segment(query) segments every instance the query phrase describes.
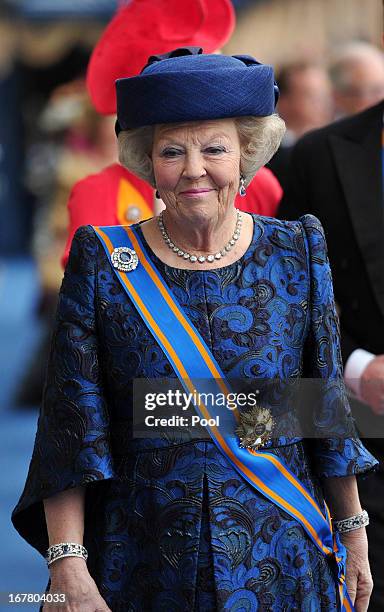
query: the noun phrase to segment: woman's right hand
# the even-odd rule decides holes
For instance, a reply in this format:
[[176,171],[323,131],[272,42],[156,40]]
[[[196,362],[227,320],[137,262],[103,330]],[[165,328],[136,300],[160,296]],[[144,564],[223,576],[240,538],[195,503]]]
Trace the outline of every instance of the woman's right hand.
[[51,603],[47,603],[42,607],[43,612],[112,612],[105,601],[101,596],[95,583],[88,571],[85,560],[74,557],[68,557],[55,561],[50,567],[51,582],[49,593],[65,594],[65,602]]

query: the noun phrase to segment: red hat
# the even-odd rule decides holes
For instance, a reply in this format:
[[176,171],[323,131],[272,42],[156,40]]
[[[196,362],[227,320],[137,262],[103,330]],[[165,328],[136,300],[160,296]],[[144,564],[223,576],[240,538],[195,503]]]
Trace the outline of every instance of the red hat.
[[115,81],[120,78],[129,77],[138,75],[147,62],[149,55],[165,53],[176,47],[193,46],[202,46],[205,53],[212,53],[225,44],[232,34],[235,24],[235,14],[230,0],[131,0],[129,4],[120,9],[104,31],[91,56],[87,73],[87,88],[94,106],[100,114],[116,114],[116,104]]

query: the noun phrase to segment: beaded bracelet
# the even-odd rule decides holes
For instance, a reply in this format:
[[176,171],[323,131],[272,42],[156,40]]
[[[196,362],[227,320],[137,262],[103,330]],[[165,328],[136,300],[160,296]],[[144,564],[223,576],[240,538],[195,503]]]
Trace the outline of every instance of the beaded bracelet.
[[47,565],[50,566],[51,564],[59,559],[67,557],[78,557],[83,558],[86,562],[88,557],[88,553],[85,547],[77,543],[65,542],[53,545],[48,548],[46,556]]
[[368,512],[364,510],[358,514],[342,520],[333,521],[334,530],[340,533],[345,533],[367,526],[369,523],[369,517]]

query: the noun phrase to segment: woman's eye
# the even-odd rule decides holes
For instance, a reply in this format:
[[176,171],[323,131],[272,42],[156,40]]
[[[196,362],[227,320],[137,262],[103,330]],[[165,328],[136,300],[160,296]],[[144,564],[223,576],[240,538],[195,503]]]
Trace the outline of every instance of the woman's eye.
[[214,154],[215,155],[220,154],[225,152],[225,148],[223,147],[208,147],[205,151],[210,154]]
[[176,157],[182,154],[182,151],[177,149],[173,149],[167,148],[169,149],[165,149],[162,153],[162,156],[167,158],[171,158]]

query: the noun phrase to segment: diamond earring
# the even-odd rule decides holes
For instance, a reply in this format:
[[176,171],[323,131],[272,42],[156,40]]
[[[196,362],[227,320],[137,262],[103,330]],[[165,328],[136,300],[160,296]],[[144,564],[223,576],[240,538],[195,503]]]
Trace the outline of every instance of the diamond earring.
[[245,181],[244,177],[241,174],[240,176],[240,180],[239,193],[241,197],[242,197],[246,196],[246,192]]

